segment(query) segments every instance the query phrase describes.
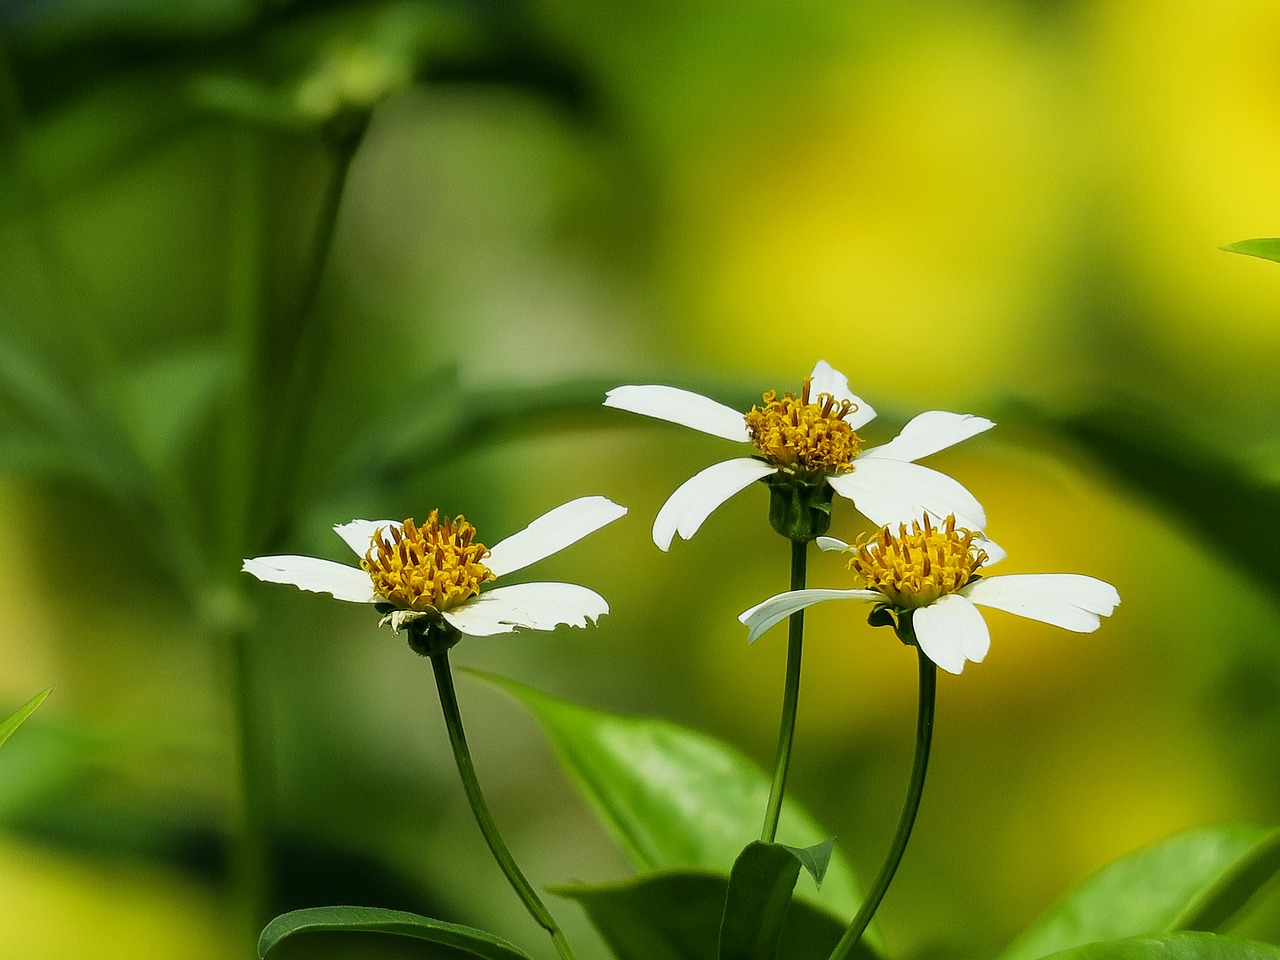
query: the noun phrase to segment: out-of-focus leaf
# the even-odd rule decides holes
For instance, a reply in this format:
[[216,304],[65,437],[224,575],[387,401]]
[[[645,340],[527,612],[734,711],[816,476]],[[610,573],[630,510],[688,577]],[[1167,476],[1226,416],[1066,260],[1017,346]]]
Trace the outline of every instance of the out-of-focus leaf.
[[0,724],[0,745],[4,744],[27,718],[41,705],[51,692],[51,689],[47,689],[29,700],[12,715]]
[[169,466],[198,434],[199,429],[215,412],[220,393],[225,387],[229,366],[227,355],[220,350],[198,349],[165,355],[133,371],[126,385],[128,403],[126,426],[143,456],[154,466]]
[[1002,954],[999,960],[1033,960],[1088,943],[1163,932],[1211,920],[1217,923],[1232,915],[1266,877],[1259,878],[1258,862],[1274,864],[1276,837],[1260,827],[1228,826],[1186,831],[1137,851],[1107,865],[1075,887],[1045,913]]
[[1267,944],[1225,937],[1207,933],[1177,933],[1164,936],[1131,938],[1090,944],[1052,955],[1052,960],[1280,960],[1280,948]]
[[755,840],[746,846],[733,865],[728,884],[719,939],[719,960],[773,960],[777,955],[794,888],[802,865],[814,876],[815,881],[820,883],[832,851],[834,841],[828,840],[821,844],[803,849]]
[[1280,830],[1276,830],[1259,840],[1242,856],[1229,865],[1176,917],[1169,927],[1176,930],[1220,931],[1258,894],[1261,888],[1280,872]]
[[[721,921],[729,881],[725,875],[706,871],[684,870],[652,873],[619,883],[562,885],[552,891],[578,902],[620,960],[717,960]],[[844,932],[844,924],[822,908],[801,900],[792,900],[781,934],[782,955],[788,960],[826,960]],[[874,960],[878,955],[863,942],[851,955],[859,960]]]
[[530,960],[528,955],[509,942],[477,929],[436,920],[408,912],[376,908],[345,906],[299,909],[276,917],[263,930],[258,943],[259,956],[264,957],[280,941],[300,933],[330,931],[381,933],[422,940],[445,945],[485,960]]
[[1259,238],[1240,241],[1220,248],[1225,251],[1280,262],[1280,238]]
[[[562,701],[506,679],[486,674],[482,676],[521,701],[539,720],[561,764],[631,862],[642,872],[674,868],[728,869],[745,845],[757,836],[769,794],[769,780],[762,770],[740,753],[716,739],[664,720],[621,716]],[[825,882],[819,891],[811,880],[802,881],[802,897],[821,903],[838,916],[852,916],[862,899],[849,863],[838,855],[832,857]],[[797,846],[815,846],[830,837],[799,805],[786,798],[777,835]]]

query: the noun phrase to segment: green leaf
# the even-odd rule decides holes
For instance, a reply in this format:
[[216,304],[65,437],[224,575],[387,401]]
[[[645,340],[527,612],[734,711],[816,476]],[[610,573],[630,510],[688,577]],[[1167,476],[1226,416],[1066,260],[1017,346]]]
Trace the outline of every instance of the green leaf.
[[[725,875],[707,871],[683,870],[656,872],[621,882],[595,885],[573,884],[553,888],[554,893],[578,901],[619,960],[717,960],[720,928],[729,881]],[[787,960],[826,960],[844,932],[844,924],[823,908],[798,899],[792,901],[780,934]],[[851,955],[859,960],[873,960],[878,955],[864,941]]]
[[27,718],[41,705],[51,692],[48,688],[28,701],[12,715],[0,725],[0,745],[4,744]]
[[1036,921],[1001,955],[1000,960],[1033,960],[1088,943],[1156,933],[1226,920],[1242,905],[1266,877],[1259,877],[1269,865],[1268,877],[1276,870],[1276,836],[1260,828],[1243,825],[1196,829],[1180,833],[1108,864],[1073,889]]
[[1280,262],[1280,238],[1260,238],[1240,241],[1220,248],[1227,252],[1236,253],[1274,261]]
[[820,882],[833,848],[833,841],[829,840],[814,847],[801,849],[756,840],[746,846],[733,865],[726,895],[719,941],[719,960],[773,960],[777,955],[794,888],[802,865]]
[[1176,933],[1158,937],[1138,937],[1084,945],[1064,952],[1053,954],[1053,960],[1280,960],[1280,948],[1267,944],[1225,937],[1207,933]]
[[[729,746],[713,738],[660,719],[627,717],[568,703],[506,679],[487,674],[476,674],[511,694],[533,713],[544,729],[560,763],[633,865],[640,871],[691,868],[725,872],[746,844],[757,837],[769,794],[769,779],[758,766]],[[832,859],[820,892],[811,880],[802,880],[801,896],[824,905],[838,916],[853,916],[862,898],[849,864],[837,853]],[[831,835],[789,797],[782,808],[778,836],[802,847],[822,844]]]
[[377,908],[345,906],[334,906],[295,910],[276,917],[263,930],[258,943],[259,956],[264,957],[279,941],[300,933],[322,931],[367,932],[381,933],[422,940],[449,946],[485,960],[530,960],[528,954],[506,941],[480,930],[436,920],[407,912]]

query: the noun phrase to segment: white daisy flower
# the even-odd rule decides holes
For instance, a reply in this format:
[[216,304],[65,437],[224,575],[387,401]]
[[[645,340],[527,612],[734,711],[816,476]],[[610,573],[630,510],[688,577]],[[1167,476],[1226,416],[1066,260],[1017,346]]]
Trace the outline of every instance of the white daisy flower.
[[820,538],[822,549],[846,549],[853,553],[848,565],[867,586],[859,589],[806,589],[776,595],[740,615],[739,620],[749,628],[749,642],[792,614],[822,601],[850,599],[868,601],[896,615],[899,630],[905,632],[936,665],[953,674],[960,674],[966,662],[982,662],[991,644],[986,624],[975,605],[991,607],[1081,633],[1096,631],[1102,616],[1109,616],[1121,600],[1113,585],[1091,577],[1074,574],[1031,574],[984,577],[976,572],[1004,556],[1003,550],[969,530],[957,528],[956,518],[950,515],[941,527],[935,527],[925,513],[923,526],[914,521],[910,532],[902,523],[896,536],[885,526],[873,537],[850,546],[834,538]]
[[681,485],[661,508],[653,526],[653,540],[666,551],[676,533],[689,540],[714,509],[751,483],[777,474],[801,484],[826,485],[849,500],[877,526],[915,518],[927,511],[938,517],[954,514],[970,527],[980,529],[987,523],[982,506],[954,479],[914,462],[991,428],[994,422],[982,417],[938,411],[924,412],[910,421],[895,439],[881,446],[864,449],[856,430],[875,418],[874,409],[850,392],[846,377],[821,360],[804,381],[800,396],[765,392],[762,403],[745,414],[693,392],[662,385],[627,385],[608,391],[604,405],[680,424],[715,436],[755,445],[756,455],[717,462]]
[[475,528],[462,517],[440,520],[435,510],[421,527],[412,522],[355,520],[333,528],[361,559],[359,567],[311,557],[271,556],[244,560],[243,570],[266,582],[289,584],[349,602],[372,604],[387,614],[382,621],[397,629],[420,620],[426,626],[444,622],[466,636],[486,636],[510,632],[520,627],[549,631],[560,624],[583,626],[609,611],[607,602],[594,591],[572,583],[538,582],[483,589],[483,585],[562,550],[626,513],[628,509],[600,496],[575,499],[540,517],[523,530],[488,548],[475,540]]

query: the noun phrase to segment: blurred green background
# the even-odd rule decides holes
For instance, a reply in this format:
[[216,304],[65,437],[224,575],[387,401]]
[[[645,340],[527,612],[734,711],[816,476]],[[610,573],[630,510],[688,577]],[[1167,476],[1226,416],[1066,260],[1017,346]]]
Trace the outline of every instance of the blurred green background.
[[[740,495],[664,556],[647,536],[655,511],[683,478],[735,452],[722,441],[597,406],[610,385],[667,381],[743,406],[828,359],[883,416],[862,432],[881,443],[915,411],[938,408],[991,415],[998,429],[930,460],[979,495],[1011,572],[1085,572],[1116,583],[1125,602],[1095,635],[1078,636],[995,612],[989,660],[941,683],[935,758],[916,836],[879,918],[894,957],[991,956],[1072,882],[1113,857],[1186,826],[1224,822],[1280,823],[1280,388],[1280,266],[1220,253],[1221,244],[1280,231],[1280,6],[1271,0],[961,0],[957,2],[333,3],[268,0],[0,0],[0,701],[13,708],[48,685],[55,693],[0,753],[0,953],[35,960],[249,956],[231,877],[261,854],[273,868],[268,910],[345,902],[406,908],[495,930],[542,957],[550,950],[489,861],[456,782],[427,667],[365,611],[240,575],[240,558],[280,551],[348,559],[330,527],[349,518],[464,513],[491,544],[568,498],[604,493],[632,514],[529,574],[588,583],[613,605],[598,628],[467,641],[453,658],[604,709],[675,718],[771,762],[784,658],[780,632],[749,648],[735,614],[786,585],[788,547],[766,527],[763,488]],[[865,878],[879,865],[906,785],[915,705],[912,654],[834,604],[812,613],[792,790],[835,831]],[[532,720],[499,692],[462,676],[459,688],[481,777],[513,849],[537,884],[622,877],[628,869],[560,774]],[[281,956],[428,956],[423,947],[337,939],[282,947]],[[584,957],[605,956],[575,905],[552,901]],[[844,585],[838,560],[818,558],[810,582]],[[843,505],[835,529],[851,539],[860,520]],[[1280,930],[1274,906],[1251,929]]]

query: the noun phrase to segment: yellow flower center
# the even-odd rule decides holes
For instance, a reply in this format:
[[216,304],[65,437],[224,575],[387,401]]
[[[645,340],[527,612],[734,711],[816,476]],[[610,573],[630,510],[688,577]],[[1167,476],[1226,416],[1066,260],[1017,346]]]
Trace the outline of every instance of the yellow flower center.
[[475,528],[463,518],[438,520],[438,511],[433,510],[422,527],[416,527],[412,519],[406,519],[401,528],[380,528],[371,539],[371,545],[362,562],[362,568],[370,574],[376,594],[397,606],[417,611],[441,611],[450,609],[479,594],[480,585],[496,577],[481,561],[490,554],[488,548],[474,540]]
[[804,475],[826,475],[850,471],[862,441],[844,418],[855,410],[857,405],[849,400],[838,401],[828,393],[819,394],[815,402],[810,400],[812,377],[806,377],[799,397],[789,392],[780,398],[774,390],[763,394],[764,407],[754,406],[745,416],[751,441],[766,461],[793,473]]
[[922,607],[964,587],[988,558],[984,550],[974,543],[975,533],[964,529],[956,530],[954,515],[949,516],[942,527],[934,529],[926,513],[923,525],[913,521],[910,533],[902,523],[896,536],[886,526],[870,538],[860,538],[853,546],[854,554],[847,566],[859,575],[869,587],[883,593],[894,608],[907,609]]

